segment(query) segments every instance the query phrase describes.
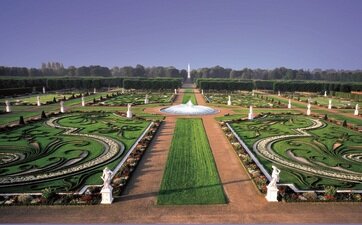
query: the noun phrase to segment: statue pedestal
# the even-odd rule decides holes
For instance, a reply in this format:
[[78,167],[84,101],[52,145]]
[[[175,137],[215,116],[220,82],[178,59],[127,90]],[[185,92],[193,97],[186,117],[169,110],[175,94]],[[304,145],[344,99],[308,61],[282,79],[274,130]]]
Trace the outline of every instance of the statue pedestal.
[[111,187],[107,188],[104,188],[101,190],[102,198],[101,204],[111,204],[113,201],[112,190],[114,189]]
[[132,111],[128,110],[127,112],[127,116],[125,117],[129,118],[132,118]]
[[145,99],[144,103],[147,104],[149,104],[149,100],[147,99]]
[[355,110],[354,113],[355,116],[358,116],[359,115],[359,111],[357,110]]
[[309,108],[307,111],[307,112],[308,117],[311,113],[311,110]]
[[271,186],[267,186],[267,194],[265,198],[266,198],[268,202],[278,202],[277,198],[278,194],[278,188],[274,186],[270,187]]
[[229,106],[233,105],[232,104],[231,101],[228,101],[227,104]]

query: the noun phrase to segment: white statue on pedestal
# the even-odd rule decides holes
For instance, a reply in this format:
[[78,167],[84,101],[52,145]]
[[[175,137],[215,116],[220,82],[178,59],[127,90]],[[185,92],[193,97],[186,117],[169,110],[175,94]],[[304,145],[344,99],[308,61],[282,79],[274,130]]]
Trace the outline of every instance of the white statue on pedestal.
[[332,99],[329,99],[328,109],[332,109]]
[[174,89],[174,94],[177,94],[177,89]]
[[105,168],[101,177],[101,178],[103,181],[103,187],[101,191],[102,197],[101,205],[102,204],[111,204],[113,201],[112,191],[113,189],[111,185],[112,175],[113,177],[113,172],[106,167]]
[[147,104],[149,103],[148,94],[146,94],[145,98],[144,103]]
[[11,112],[10,105],[10,103],[7,99],[5,102],[6,106],[6,110],[5,108],[6,112]]
[[93,93],[96,94],[96,88],[94,88]]
[[37,106],[41,106],[40,99],[39,95],[38,97],[37,95]]
[[324,92],[324,97],[327,97],[327,91]]
[[251,95],[254,96],[254,91],[253,89]]
[[291,103],[291,99],[289,99],[288,102],[288,109],[291,109],[292,108]]
[[202,88],[201,93],[203,96],[204,94],[204,92]]
[[131,104],[128,104],[127,107],[128,107],[127,110],[127,116],[125,117],[130,118],[132,118]]
[[250,106],[249,109],[248,119],[251,120],[253,120],[254,116],[253,115],[253,108],[254,107]]
[[307,108],[307,115],[309,116],[311,113],[311,105],[312,104],[308,103]]
[[281,96],[281,94],[279,90],[278,92],[278,96]]
[[272,167],[273,169],[271,177],[271,181],[270,182],[267,186],[267,193],[266,197],[267,201],[271,202],[275,202],[279,201],[277,199],[278,193],[277,182],[279,182],[279,177],[280,171],[277,167],[273,166]]
[[65,112],[64,107],[64,102],[62,101],[60,101],[60,112],[63,113]]
[[84,108],[85,104],[85,100],[83,95],[82,95],[81,100],[81,104]]
[[359,115],[359,106],[357,103],[355,107],[354,115],[357,116]]
[[42,90],[43,94],[45,94],[46,93],[44,85]]
[[229,94],[228,99],[227,105],[230,106],[231,104],[231,96]]

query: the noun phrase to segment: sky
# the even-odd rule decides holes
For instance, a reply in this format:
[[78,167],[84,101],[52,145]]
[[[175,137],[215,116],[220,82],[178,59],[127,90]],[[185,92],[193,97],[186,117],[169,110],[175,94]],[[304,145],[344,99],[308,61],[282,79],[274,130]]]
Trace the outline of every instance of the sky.
[[192,68],[209,67],[219,65],[231,69],[252,68],[271,69],[282,66],[294,69],[362,69],[362,1],[357,0],[201,0],[39,0],[0,0],[0,66],[22,66],[39,68],[42,62],[54,61],[63,63],[65,67],[76,66],[100,65],[109,67],[141,64],[145,66],[173,66],[179,69],[186,68],[189,62]]

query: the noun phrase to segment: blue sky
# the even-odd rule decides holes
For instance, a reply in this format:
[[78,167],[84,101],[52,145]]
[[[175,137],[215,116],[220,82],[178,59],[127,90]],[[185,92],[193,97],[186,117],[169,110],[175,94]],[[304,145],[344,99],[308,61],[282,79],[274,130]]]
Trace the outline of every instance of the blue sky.
[[2,31],[0,35],[0,65],[15,66],[40,67],[42,62],[55,61],[63,62],[65,66],[100,65],[111,67],[141,64],[148,66],[174,66],[178,68],[186,68],[188,62],[193,68],[208,67],[218,65],[229,68],[240,69],[245,67],[254,68],[273,68],[283,66],[296,69],[330,68],[339,69],[362,69],[362,1],[344,0],[335,1],[319,0],[308,0],[304,1],[290,0],[241,1],[231,0],[223,1],[205,0],[201,1],[189,0],[170,1],[152,0],[109,0],[105,1],[85,0],[0,0],[0,26]]

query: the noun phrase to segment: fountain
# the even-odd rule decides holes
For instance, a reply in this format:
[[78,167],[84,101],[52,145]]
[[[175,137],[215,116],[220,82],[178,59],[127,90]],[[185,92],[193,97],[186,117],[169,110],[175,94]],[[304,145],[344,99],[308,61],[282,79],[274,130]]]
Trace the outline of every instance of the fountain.
[[190,99],[186,104],[181,104],[165,108],[164,108],[160,110],[161,112],[176,115],[205,115],[214,114],[218,112],[218,111],[209,107],[205,106],[198,105],[194,105]]

